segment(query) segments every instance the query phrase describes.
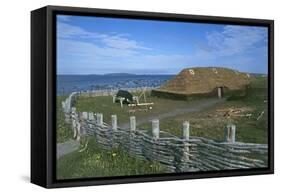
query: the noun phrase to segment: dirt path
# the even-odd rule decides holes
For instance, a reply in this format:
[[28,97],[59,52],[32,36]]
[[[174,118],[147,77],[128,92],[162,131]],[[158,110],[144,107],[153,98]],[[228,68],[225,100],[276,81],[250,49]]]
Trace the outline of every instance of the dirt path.
[[57,146],[57,159],[61,158],[60,157],[72,152],[78,149],[79,149],[80,144],[79,141],[73,140],[69,140],[63,143],[58,143]]
[[[136,126],[152,121],[150,120],[158,118],[156,119],[162,120],[166,118],[173,117],[179,115],[181,115],[187,113],[197,112],[213,106],[217,104],[225,101],[225,99],[203,99],[205,100],[196,101],[196,103],[194,104],[190,104],[183,108],[177,109],[171,111],[166,113],[160,114],[157,116],[151,116],[145,117],[140,119],[136,118]],[[130,123],[125,123],[123,124],[122,124],[118,127],[127,129],[130,127]]]

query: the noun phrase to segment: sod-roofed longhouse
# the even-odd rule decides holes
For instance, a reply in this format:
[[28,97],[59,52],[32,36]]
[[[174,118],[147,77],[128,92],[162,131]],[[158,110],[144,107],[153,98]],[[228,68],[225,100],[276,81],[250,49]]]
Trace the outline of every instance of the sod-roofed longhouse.
[[215,96],[222,97],[226,93],[232,91],[242,91],[246,89],[250,82],[250,76],[249,74],[226,68],[210,67],[199,67],[193,68],[183,69],[180,73],[170,80],[158,88],[152,91],[152,94],[157,96],[164,97],[175,97],[179,98],[189,96]]

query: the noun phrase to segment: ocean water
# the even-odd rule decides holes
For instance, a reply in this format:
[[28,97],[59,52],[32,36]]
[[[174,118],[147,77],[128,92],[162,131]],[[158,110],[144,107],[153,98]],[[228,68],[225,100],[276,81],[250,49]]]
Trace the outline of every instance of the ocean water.
[[143,75],[121,74],[110,74],[106,75],[57,75],[57,95],[67,95],[75,91],[81,91],[113,89],[131,88],[146,87],[158,87],[165,83],[165,82],[170,79],[175,75]]

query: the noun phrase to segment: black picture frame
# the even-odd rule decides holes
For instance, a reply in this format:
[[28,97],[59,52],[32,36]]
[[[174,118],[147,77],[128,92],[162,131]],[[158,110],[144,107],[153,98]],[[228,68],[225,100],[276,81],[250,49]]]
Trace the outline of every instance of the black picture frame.
[[[55,6],[47,6],[31,12],[31,182],[38,185],[48,188],[111,184],[177,180],[219,177],[266,174],[274,174],[274,20],[268,20],[224,17],[222,17],[176,14],[117,10],[86,8],[67,7]],[[177,21],[185,22],[208,23],[256,26],[263,26],[268,27],[268,62],[269,66],[268,85],[269,112],[268,117],[268,149],[268,168],[229,170],[217,171],[177,173],[154,175],[131,176],[117,177],[89,178],[81,179],[56,180],[56,115],[56,27],[55,14],[64,14],[111,17],[118,18],[128,18],[152,20]]]

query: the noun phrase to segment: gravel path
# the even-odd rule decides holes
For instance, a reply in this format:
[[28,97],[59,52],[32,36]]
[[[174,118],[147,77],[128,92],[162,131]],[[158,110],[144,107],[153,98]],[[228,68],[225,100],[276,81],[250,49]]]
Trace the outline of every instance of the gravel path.
[[57,159],[61,158],[60,157],[72,152],[78,149],[79,149],[80,145],[79,141],[74,140],[71,140],[67,141],[63,143],[58,143],[57,146]]
[[[198,101],[196,101],[196,104],[192,104],[188,105],[184,108],[176,109],[166,113],[161,114],[157,116],[152,117],[154,116],[145,117],[140,119],[136,118],[136,125],[140,125],[152,121],[150,120],[157,119],[162,120],[166,118],[173,117],[179,115],[181,115],[187,113],[197,112],[213,106],[217,104],[225,101],[225,99],[221,99],[215,98],[217,99],[206,99]],[[130,123],[124,123],[126,124],[122,124],[118,127],[127,129],[130,127]]]

